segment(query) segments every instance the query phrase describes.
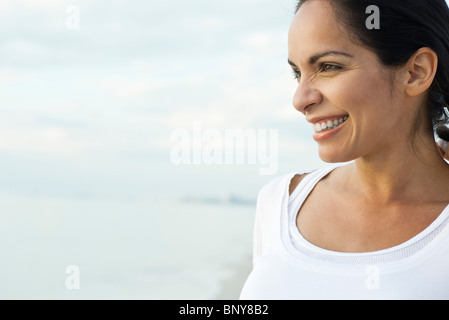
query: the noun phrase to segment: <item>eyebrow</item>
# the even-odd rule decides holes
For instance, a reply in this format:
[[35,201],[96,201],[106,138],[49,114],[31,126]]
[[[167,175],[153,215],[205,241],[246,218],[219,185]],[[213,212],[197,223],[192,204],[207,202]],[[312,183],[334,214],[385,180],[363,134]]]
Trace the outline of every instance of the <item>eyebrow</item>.
[[[326,56],[331,55],[340,55],[353,58],[353,56],[349,54],[343,52],[337,51],[328,51],[318,54],[316,54],[310,57],[309,60],[309,64],[313,64],[320,59]],[[297,68],[296,64],[294,63],[289,59],[288,58],[288,62],[292,67],[296,67]]]

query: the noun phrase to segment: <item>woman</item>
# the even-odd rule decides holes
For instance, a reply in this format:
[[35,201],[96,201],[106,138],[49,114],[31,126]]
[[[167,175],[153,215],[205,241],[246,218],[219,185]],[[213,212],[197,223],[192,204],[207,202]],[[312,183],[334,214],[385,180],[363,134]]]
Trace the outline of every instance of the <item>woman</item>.
[[[447,132],[442,125],[448,121],[449,83],[449,10],[444,0],[302,0],[299,4],[289,31],[288,59],[298,83],[292,104],[313,127],[313,139],[318,143],[320,157],[324,162],[339,163],[323,169],[290,174],[275,179],[262,188],[258,197],[254,240],[254,267],[241,293],[241,299],[449,299],[449,164],[442,159],[444,145],[435,144],[434,128],[447,140]],[[378,8],[379,28],[368,28],[367,19],[375,19],[366,8]]]

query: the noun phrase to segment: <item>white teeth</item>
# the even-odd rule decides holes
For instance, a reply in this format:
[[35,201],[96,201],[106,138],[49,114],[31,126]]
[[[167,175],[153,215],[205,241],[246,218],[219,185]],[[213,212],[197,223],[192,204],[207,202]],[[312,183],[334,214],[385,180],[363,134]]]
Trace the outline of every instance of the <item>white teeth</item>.
[[326,122],[312,124],[312,127],[315,132],[320,132],[324,130],[331,129],[335,128],[340,125],[348,119],[348,115],[344,117],[333,121],[329,120]]

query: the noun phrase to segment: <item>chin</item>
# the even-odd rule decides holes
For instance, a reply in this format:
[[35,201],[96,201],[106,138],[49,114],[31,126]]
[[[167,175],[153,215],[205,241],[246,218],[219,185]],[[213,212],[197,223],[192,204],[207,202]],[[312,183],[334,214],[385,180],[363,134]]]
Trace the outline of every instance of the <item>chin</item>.
[[332,150],[327,150],[320,148],[319,151],[319,156],[321,160],[327,163],[339,163],[348,162],[354,160],[355,158],[340,152],[336,152],[335,148],[332,148]]

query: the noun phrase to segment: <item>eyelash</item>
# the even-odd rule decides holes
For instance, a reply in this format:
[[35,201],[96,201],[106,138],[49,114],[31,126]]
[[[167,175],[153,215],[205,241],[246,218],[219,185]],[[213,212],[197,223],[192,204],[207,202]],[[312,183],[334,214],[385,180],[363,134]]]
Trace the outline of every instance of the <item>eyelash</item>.
[[301,75],[302,74],[298,71],[293,69],[292,71],[294,79],[297,80]]
[[[321,63],[319,66],[319,71],[326,72],[332,71],[336,71],[342,69],[342,67],[334,64],[325,63]],[[301,77],[301,72],[293,69],[292,72],[295,80],[296,80]],[[326,67],[330,67],[332,69],[325,70]]]
[[320,63],[320,71],[326,72],[330,70],[325,71],[324,69],[323,71],[324,67],[331,67],[331,71],[336,71],[341,69],[342,67],[338,65],[326,63],[322,63],[321,65]]

